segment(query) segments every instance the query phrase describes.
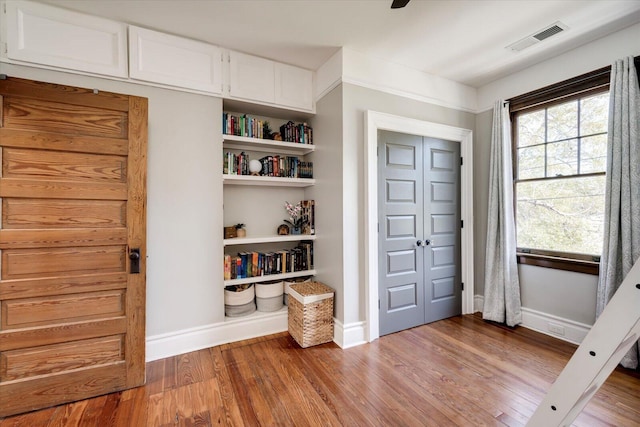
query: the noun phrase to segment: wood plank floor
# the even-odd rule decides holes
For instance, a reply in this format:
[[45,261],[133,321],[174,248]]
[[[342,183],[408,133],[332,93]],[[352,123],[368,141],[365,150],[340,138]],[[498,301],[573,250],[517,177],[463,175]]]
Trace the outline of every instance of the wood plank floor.
[[[211,348],[147,363],[147,386],[0,420],[0,427],[17,426],[251,426],[523,426],[574,351],[575,346],[523,328],[511,329],[482,321],[477,315],[467,315],[442,321],[383,337],[374,343],[343,350],[332,343],[301,350],[287,333]],[[575,422],[575,426],[640,426],[640,376],[639,372],[617,369]]]

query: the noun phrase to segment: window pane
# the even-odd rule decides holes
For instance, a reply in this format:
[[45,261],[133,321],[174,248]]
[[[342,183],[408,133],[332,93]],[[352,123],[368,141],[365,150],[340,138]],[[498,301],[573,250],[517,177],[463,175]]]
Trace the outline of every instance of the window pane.
[[597,255],[601,255],[603,236],[605,175],[587,177],[571,178],[518,183],[516,188],[517,194],[517,247]]
[[547,177],[553,177],[567,175],[573,175],[577,174],[577,140],[571,140],[567,141],[564,141],[547,144]]
[[519,115],[517,120],[518,142],[519,147],[541,144],[545,142],[545,110],[540,110],[535,112]]
[[540,178],[545,176],[545,145],[540,145],[531,147],[518,149],[518,179]]
[[608,131],[609,94],[610,93],[606,92],[601,94],[582,99],[581,102],[580,123],[581,131],[580,129],[581,135],[589,135],[599,133],[604,133]]
[[581,142],[580,153],[580,173],[584,174],[598,172],[606,172],[607,140],[607,134],[590,137],[583,138]]
[[555,141],[557,140],[573,138],[578,136],[578,130],[577,126],[578,122],[577,118],[578,110],[578,101],[574,101],[548,108],[547,113],[547,122],[548,132],[547,141]]

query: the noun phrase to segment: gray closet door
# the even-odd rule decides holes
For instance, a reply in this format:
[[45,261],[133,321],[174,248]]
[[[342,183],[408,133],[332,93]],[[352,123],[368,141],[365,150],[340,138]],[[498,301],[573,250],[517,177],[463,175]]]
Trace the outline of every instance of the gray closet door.
[[459,206],[459,144],[451,142],[379,130],[378,142],[379,294],[380,301],[379,322],[380,336],[455,315],[461,313]]

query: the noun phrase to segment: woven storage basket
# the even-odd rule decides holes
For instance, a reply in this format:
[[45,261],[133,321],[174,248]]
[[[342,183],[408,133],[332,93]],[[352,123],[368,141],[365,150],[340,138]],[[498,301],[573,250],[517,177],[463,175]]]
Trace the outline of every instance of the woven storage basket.
[[290,285],[289,289],[288,310],[288,331],[298,344],[304,348],[333,341],[333,311],[334,293],[333,289],[319,282],[303,282]]
[[284,280],[284,305],[288,305],[288,299],[289,289],[290,285],[298,283],[306,282],[310,282],[311,281],[311,277],[307,276],[307,277],[296,278],[288,281]]

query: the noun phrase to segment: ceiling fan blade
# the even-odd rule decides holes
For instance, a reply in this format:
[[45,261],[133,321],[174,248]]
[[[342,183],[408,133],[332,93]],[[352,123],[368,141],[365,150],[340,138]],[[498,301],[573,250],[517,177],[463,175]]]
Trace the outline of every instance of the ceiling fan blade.
[[393,0],[391,7],[392,9],[396,9],[405,7],[407,5],[410,0]]

